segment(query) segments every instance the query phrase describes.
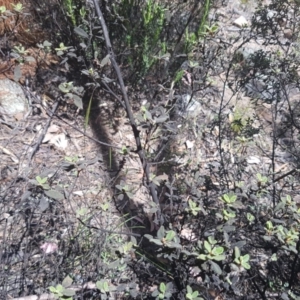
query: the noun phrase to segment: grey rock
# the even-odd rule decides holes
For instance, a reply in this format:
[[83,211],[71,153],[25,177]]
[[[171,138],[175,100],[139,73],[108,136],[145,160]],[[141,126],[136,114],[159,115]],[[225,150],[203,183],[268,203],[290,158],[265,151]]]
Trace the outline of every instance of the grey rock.
[[4,80],[0,80],[0,114],[5,115],[14,115],[18,113],[26,113],[28,110],[28,104],[24,93],[20,85],[8,79],[2,79]]
[[245,62],[249,63],[249,60],[252,54],[253,56],[256,50],[250,47],[244,47],[239,49],[238,49],[235,54],[235,55],[236,60],[243,61],[247,61]]
[[194,99],[191,99],[191,95],[187,94],[186,95],[178,96],[177,99],[176,103],[177,105],[177,111],[179,115],[184,117],[189,116],[196,116],[200,113],[201,109],[201,105],[200,102],[193,98]]
[[244,16],[240,16],[240,17],[236,19],[233,23],[235,25],[241,28],[246,27],[249,25],[249,24],[245,17]]

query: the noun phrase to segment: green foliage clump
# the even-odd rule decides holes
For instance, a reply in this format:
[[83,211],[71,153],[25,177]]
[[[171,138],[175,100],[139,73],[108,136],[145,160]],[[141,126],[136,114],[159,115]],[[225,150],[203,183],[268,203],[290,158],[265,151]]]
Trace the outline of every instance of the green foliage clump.
[[70,289],[70,285],[71,286],[73,281],[71,277],[67,276],[63,281],[62,284],[59,284],[55,286],[50,286],[49,289],[55,299],[64,300],[72,300],[74,295],[77,293],[73,290],[75,289]]
[[[148,72],[159,57],[165,55],[167,50],[166,45],[162,38],[162,33],[165,21],[165,8],[161,5],[152,0],[142,1],[126,0],[122,0],[120,4],[113,6],[116,13],[123,21],[126,32],[125,43],[131,54],[128,57],[129,64],[135,71],[139,70],[138,73],[139,78],[143,77]],[[141,11],[137,13],[138,8]]]

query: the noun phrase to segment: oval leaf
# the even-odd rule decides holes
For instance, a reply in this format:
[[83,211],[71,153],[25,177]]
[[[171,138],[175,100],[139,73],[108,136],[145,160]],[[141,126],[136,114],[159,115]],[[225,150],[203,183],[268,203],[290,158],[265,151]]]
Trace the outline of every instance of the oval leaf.
[[82,98],[78,96],[73,94],[72,97],[74,101],[74,103],[78,108],[82,110],[83,108]]
[[87,38],[89,37],[87,33],[82,29],[78,27],[75,27],[74,30],[75,33],[82,37]]
[[70,289],[66,289],[63,291],[63,295],[67,297],[70,297],[75,295],[75,291]]
[[169,230],[166,236],[166,240],[168,241],[171,241],[176,235],[176,233],[175,232],[171,230],[170,232]]
[[161,226],[158,231],[157,233],[157,237],[160,239],[162,239],[164,237],[165,231],[164,227],[162,226]]
[[207,252],[210,253],[211,251],[211,245],[206,241],[204,241],[204,246]]
[[165,283],[162,282],[160,285],[160,291],[164,293],[166,291],[166,287]]
[[225,260],[226,256],[224,255],[217,255],[219,256],[214,256],[213,259],[217,261],[221,261]]
[[234,248],[235,258],[239,258],[240,256],[240,249],[237,247]]
[[110,63],[110,55],[108,54],[101,60],[100,67],[104,67],[106,65]]
[[69,276],[65,277],[65,278],[62,283],[62,286],[66,288],[70,286],[71,286],[71,285],[73,281],[71,277]]
[[164,115],[160,116],[156,118],[155,118],[154,122],[158,124],[161,123],[166,122],[164,121],[168,120],[169,116],[167,115]]
[[221,270],[220,266],[212,261],[210,261],[211,266],[213,271],[217,274],[220,275],[222,274],[222,270]]
[[50,198],[57,200],[63,200],[64,198],[63,194],[62,194],[59,192],[55,190],[45,190],[44,192],[46,195],[47,196]]

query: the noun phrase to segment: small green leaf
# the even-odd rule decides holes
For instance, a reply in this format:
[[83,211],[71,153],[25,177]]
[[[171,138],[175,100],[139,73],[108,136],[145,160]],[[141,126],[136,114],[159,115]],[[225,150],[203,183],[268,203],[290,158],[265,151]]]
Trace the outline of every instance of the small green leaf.
[[83,109],[83,105],[82,98],[77,95],[73,94],[71,94],[72,96],[68,98],[72,98],[76,107],[82,110]]
[[124,251],[124,253],[128,253],[132,248],[133,247],[133,243],[131,242],[126,243],[123,247]]
[[56,290],[59,292],[63,292],[64,291],[64,287],[62,285],[58,284],[56,287]]
[[77,217],[81,217],[85,216],[88,212],[88,209],[84,207],[82,208],[81,208],[76,211],[76,215]]
[[159,116],[159,117],[154,119],[154,122],[158,124],[161,123],[166,122],[164,121],[168,120],[169,116],[167,115],[161,115],[163,116]]
[[66,94],[70,92],[73,88],[73,82],[63,82],[65,83],[61,83],[58,87],[62,92]]
[[222,247],[217,247],[213,249],[212,253],[215,255],[220,255],[224,252],[224,248]]
[[126,146],[122,146],[122,148],[120,152],[121,153],[124,155],[128,154],[129,152]]
[[36,177],[37,182],[41,185],[45,184],[47,181],[47,177],[43,178],[42,178],[39,176]]
[[110,291],[108,282],[105,280],[101,280],[96,282],[96,286],[100,291],[102,293],[106,293]]
[[100,67],[104,67],[105,65],[109,65],[110,63],[110,54],[108,54],[101,60],[100,65]]
[[252,267],[247,263],[242,263],[242,266],[247,270],[248,270]]
[[251,224],[255,219],[255,218],[251,213],[247,213],[246,217],[247,215],[247,219]]
[[129,199],[134,199],[134,194],[132,194],[132,193],[127,191],[126,194],[127,195]]
[[161,240],[157,239],[151,239],[150,242],[152,242],[160,246],[164,245],[163,244]]
[[291,203],[292,201],[292,197],[290,195],[286,195],[286,201],[287,203]]
[[188,285],[187,288],[187,292],[190,294],[194,293],[193,292],[192,288]]
[[77,293],[73,290],[69,289],[64,289],[63,294],[64,296],[71,297],[75,295]]
[[242,261],[244,262],[248,262],[250,260],[250,256],[251,255],[247,254],[243,256],[242,257]]
[[208,238],[208,242],[212,245],[215,245],[217,242],[214,238],[213,236],[209,236]]
[[168,241],[174,240],[173,239],[176,235],[177,234],[173,231],[172,230],[168,231],[165,239]]
[[199,295],[199,292],[198,291],[194,291],[192,294],[192,298],[194,299],[195,298]]
[[50,285],[49,289],[51,293],[57,293],[57,289],[55,287],[51,286]]
[[62,200],[64,199],[64,195],[56,190],[45,190],[44,192],[46,195],[47,196],[50,198],[54,199],[55,200]]
[[74,30],[75,33],[84,38],[88,38],[89,37],[87,33],[81,28],[77,27],[75,27]]
[[197,259],[202,260],[206,260],[207,259],[207,255],[201,254],[197,256]]
[[211,245],[208,243],[210,242],[204,241],[204,247],[209,254],[211,251]]
[[234,203],[236,201],[237,197],[235,194],[231,193],[229,194],[224,194],[221,199],[227,203],[228,204]]
[[96,282],[96,288],[100,290],[101,290],[102,287],[102,283],[99,281]]
[[216,274],[220,275],[222,274],[222,270],[221,270],[220,266],[212,261],[210,261],[211,267],[212,265],[212,269]]
[[106,211],[110,208],[110,204],[107,202],[105,203],[100,205],[101,209],[105,212]]
[[179,243],[173,242],[168,242],[167,245],[169,248],[174,248],[181,249],[182,247]]
[[160,283],[160,285],[159,290],[163,293],[167,292],[166,291],[166,287],[165,283],[161,282],[163,283]]
[[69,47],[65,46],[64,43],[60,43],[59,46],[59,48],[55,48],[55,51],[63,51],[68,50]]
[[266,227],[269,231],[270,230],[274,229],[273,225],[271,221],[267,221],[266,223]]
[[46,40],[43,42],[43,46],[45,47],[49,47],[52,46],[52,43]]
[[235,247],[234,250],[235,254],[235,258],[239,258],[240,256],[240,249],[237,247]]
[[144,237],[150,240],[153,239],[153,236],[148,234],[145,234]]
[[17,13],[21,13],[23,9],[23,7],[22,3],[17,3],[16,5],[12,4],[13,8],[13,10],[17,12]]
[[119,190],[122,191],[123,190],[123,186],[119,185],[114,186]]
[[165,230],[163,226],[161,226],[158,231],[157,233],[157,237],[160,239],[164,238],[165,232]]
[[0,6],[0,14],[2,14],[6,12],[6,7],[4,6]]
[[62,286],[66,288],[72,285],[73,281],[73,279],[69,276],[65,277],[65,278],[62,283]]
[[282,210],[285,206],[285,202],[282,201],[278,203],[274,210],[274,212],[276,212]]
[[216,261],[221,261],[225,260],[226,256],[224,255],[220,255],[216,256],[213,256],[212,259]]

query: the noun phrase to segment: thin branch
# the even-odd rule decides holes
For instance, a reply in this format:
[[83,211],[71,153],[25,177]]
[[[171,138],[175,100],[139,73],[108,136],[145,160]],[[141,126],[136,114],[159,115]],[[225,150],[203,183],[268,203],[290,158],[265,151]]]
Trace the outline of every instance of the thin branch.
[[38,139],[38,140],[31,153],[30,152],[29,163],[30,164],[34,156],[38,150],[43,141],[48,129],[50,125],[54,115],[59,105],[60,101],[59,99],[54,105],[50,113],[50,115],[44,128]]
[[286,173],[274,179],[273,179],[272,183],[267,184],[267,186],[268,186],[286,177],[295,173],[296,171],[297,173],[297,169],[295,168]]
[[134,236],[140,237],[142,235],[135,233],[125,232],[109,230],[93,226],[89,225],[84,222],[79,218],[76,219],[83,225],[88,228],[98,230],[104,232],[104,233],[115,234],[121,235]]
[[158,206],[158,221],[159,223],[163,220],[160,220],[161,212],[160,214],[159,201],[157,195],[155,184],[150,180],[149,164],[146,159],[143,148],[142,148],[140,136],[140,132],[137,127],[132,111],[124,83],[120,68],[115,59],[115,56],[110,39],[107,26],[97,0],[93,0],[97,15],[102,27],[103,32],[107,50],[113,67],[116,73],[125,105],[127,115],[129,119],[131,125],[135,140],[137,148],[135,152],[139,155],[140,160],[143,166],[145,177],[146,175],[146,181],[151,195],[153,200]]

